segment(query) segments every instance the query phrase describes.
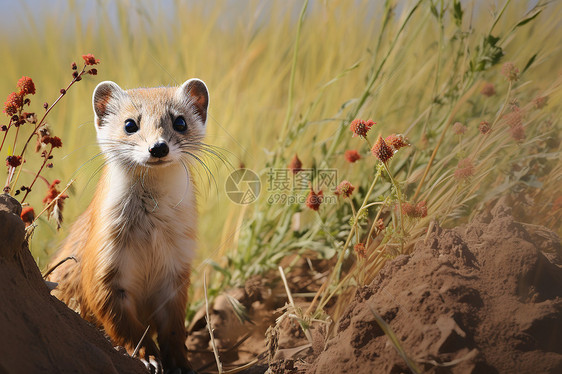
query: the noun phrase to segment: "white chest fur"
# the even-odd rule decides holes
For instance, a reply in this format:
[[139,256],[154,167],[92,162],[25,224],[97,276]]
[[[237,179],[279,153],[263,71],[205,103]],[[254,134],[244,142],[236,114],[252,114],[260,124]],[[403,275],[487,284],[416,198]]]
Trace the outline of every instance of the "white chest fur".
[[[170,165],[133,176],[116,166],[111,166],[107,174],[110,189],[105,198],[102,210],[102,220],[107,223],[104,242],[100,248],[107,263],[99,265],[116,270],[118,286],[125,291],[138,297],[158,295],[165,299],[175,288],[178,279],[187,272],[194,255],[196,224],[196,211],[193,186],[186,169],[179,165]],[[140,303],[146,300],[135,300]]]

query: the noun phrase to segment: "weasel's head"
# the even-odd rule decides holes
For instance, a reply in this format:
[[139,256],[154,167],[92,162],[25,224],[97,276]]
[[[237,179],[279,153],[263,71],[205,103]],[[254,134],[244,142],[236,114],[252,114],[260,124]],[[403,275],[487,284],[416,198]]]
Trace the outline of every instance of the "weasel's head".
[[162,167],[173,164],[191,162],[198,159],[198,154],[204,145],[202,142],[205,135],[209,97],[206,85],[200,79],[190,79],[179,87],[140,88],[124,91],[116,83],[109,81],[102,82],[95,89],[93,95],[93,105],[98,142],[108,161],[118,163],[133,171],[138,168]]

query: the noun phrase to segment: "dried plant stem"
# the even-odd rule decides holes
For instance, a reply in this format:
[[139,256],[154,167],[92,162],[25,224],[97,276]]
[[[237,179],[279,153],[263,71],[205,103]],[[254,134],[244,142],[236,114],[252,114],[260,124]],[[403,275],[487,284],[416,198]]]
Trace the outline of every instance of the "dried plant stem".
[[280,273],[285,289],[287,294],[290,305],[294,308],[295,308],[294,299],[293,301],[292,295],[288,286],[287,280],[282,267],[280,266],[279,265],[278,269]]
[[209,311],[209,304],[207,292],[206,277],[206,271],[203,274],[203,281],[205,300],[205,318],[207,323],[207,327],[209,332],[211,343],[218,371],[219,374],[223,374],[222,365],[216,345],[213,332]]
[[[280,265],[278,268],[288,297],[289,303],[292,308],[293,312],[297,311],[292,295],[287,282],[286,276],[285,276],[283,268]],[[310,331],[304,327],[300,320],[302,318],[298,317],[300,316],[294,315],[302,329],[306,337],[311,344],[312,342],[312,336],[310,335]],[[291,313],[288,314],[291,316]]]
[[[31,184],[27,187],[26,192],[24,196],[21,201],[21,203],[23,203],[31,191],[31,190],[33,186],[37,180],[41,172],[47,163],[52,153],[53,149],[52,144],[51,147],[48,153],[44,158],[44,160],[38,172],[36,173],[34,178]],[[20,168],[18,174],[21,172],[22,168]]]
[[16,126],[16,134],[15,132],[14,140],[12,148],[13,149],[12,153],[14,153],[16,148],[17,139],[19,134],[19,130],[20,126]]
[[43,276],[44,279],[48,277],[53,271],[64,263],[69,260],[73,260],[76,262],[78,262],[75,256],[69,256],[64,259],[60,261],[49,269],[50,270],[47,270]]
[[8,176],[5,184],[4,191],[4,192],[8,193],[9,192],[9,188],[11,179],[13,176],[15,169],[14,167],[10,166],[8,173]]
[[453,122],[454,117],[462,105],[467,101],[469,97],[473,95],[474,91],[478,88],[480,82],[475,82],[471,88],[462,96],[456,104],[451,113],[443,130],[436,146],[424,171],[424,173],[420,181],[413,197],[414,202],[416,200],[420,192],[425,180],[427,176],[438,151],[444,139],[446,132]]
[[[39,136],[37,133],[38,129],[43,125],[47,116],[50,112],[57,104],[68,92],[68,91],[76,82],[80,80],[85,71],[87,65],[84,65],[81,71],[67,86],[64,91],[60,93],[59,97],[49,106],[43,116],[37,124],[25,142],[20,155],[23,162],[23,157],[28,145],[35,135]],[[20,167],[16,176],[15,180],[11,184],[15,186],[19,178],[21,171]]]
[[131,356],[132,357],[138,356],[137,355],[139,350],[141,346],[142,341],[143,341],[150,328],[150,325],[148,325],[140,339],[133,352]]
[[7,135],[8,131],[11,127],[12,123],[12,119],[10,119],[10,121],[6,129],[6,131],[4,131],[4,134],[2,142],[0,145],[0,151],[1,151],[5,142]]
[[43,125],[45,120],[47,116],[50,112],[56,105],[66,94],[71,87],[81,78],[85,71],[87,65],[84,65],[80,74],[70,82],[64,90],[64,93],[61,93],[57,99],[48,108],[41,119],[37,124],[32,132],[24,144],[24,146],[20,154],[23,157],[29,143],[39,128]]

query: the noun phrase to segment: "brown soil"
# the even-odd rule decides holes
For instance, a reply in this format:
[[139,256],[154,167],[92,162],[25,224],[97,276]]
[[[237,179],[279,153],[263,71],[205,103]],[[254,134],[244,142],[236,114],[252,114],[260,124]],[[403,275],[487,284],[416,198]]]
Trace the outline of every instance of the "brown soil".
[[147,372],[141,362],[116,351],[107,339],[95,328],[83,320],[79,316],[50,294],[46,285],[24,239],[25,233],[24,225],[19,216],[21,207],[17,201],[6,195],[0,195],[0,285],[0,301],[0,373],[143,373]]
[[338,326],[336,336],[328,341],[325,350],[307,365],[303,365],[308,373],[409,373],[408,368],[375,319],[375,312],[389,324],[406,352],[421,372],[440,373],[562,373],[562,271],[561,266],[562,250],[559,238],[552,232],[543,228],[515,222],[508,208],[499,204],[489,215],[479,217],[469,225],[451,230],[435,227],[426,240],[420,240],[412,256],[401,256],[388,263],[371,285],[359,290]]
[[[258,356],[259,362],[244,373],[305,373],[309,374],[332,373],[410,373],[408,366],[377,322],[375,314],[387,323],[398,339],[402,348],[421,373],[562,373],[562,247],[558,236],[546,228],[515,222],[509,209],[500,204],[488,214],[477,217],[471,224],[453,229],[443,229],[436,224],[429,235],[418,242],[412,256],[400,256],[389,262],[370,285],[359,289],[329,339],[323,327],[311,330],[312,342],[310,346],[298,325],[287,318],[276,331],[279,347],[271,347],[272,339],[264,340],[264,330],[281,314],[272,312],[285,303],[286,295],[281,288],[268,288],[257,280],[260,298],[249,300],[246,290],[237,290],[230,294],[248,308],[251,319],[258,324],[241,323],[233,316],[232,307],[221,297],[212,309],[212,317],[222,361],[226,368],[236,367]],[[190,348],[198,351],[197,361],[207,363],[203,369],[210,372],[216,370],[202,313],[198,325],[192,327]],[[302,274],[306,266],[297,267],[289,278],[292,292],[304,292],[301,280],[313,278],[314,274]],[[300,299],[303,310],[307,308],[306,299]],[[319,289],[317,281],[309,290]],[[316,273],[317,278],[322,282],[322,274]]]

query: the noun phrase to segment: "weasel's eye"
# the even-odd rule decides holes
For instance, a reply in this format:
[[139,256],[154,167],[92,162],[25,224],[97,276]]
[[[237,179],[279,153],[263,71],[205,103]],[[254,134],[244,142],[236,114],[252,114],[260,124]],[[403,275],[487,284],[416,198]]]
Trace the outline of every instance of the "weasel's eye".
[[178,132],[185,132],[187,129],[187,124],[184,118],[180,116],[175,119],[173,123],[173,129]]
[[140,129],[139,128],[135,121],[131,119],[127,119],[125,122],[125,124],[124,128],[126,132],[126,133],[131,134],[136,132]]

